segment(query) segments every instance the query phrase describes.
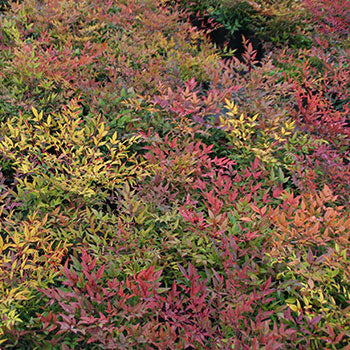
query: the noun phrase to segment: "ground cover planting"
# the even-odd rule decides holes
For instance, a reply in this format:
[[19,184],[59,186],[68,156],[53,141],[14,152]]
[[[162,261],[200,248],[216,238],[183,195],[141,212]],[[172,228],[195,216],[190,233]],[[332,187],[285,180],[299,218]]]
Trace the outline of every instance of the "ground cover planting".
[[0,6],[0,349],[240,349],[245,350],[306,349],[350,349],[350,0],[222,0],[218,1],[110,0],[4,0]]

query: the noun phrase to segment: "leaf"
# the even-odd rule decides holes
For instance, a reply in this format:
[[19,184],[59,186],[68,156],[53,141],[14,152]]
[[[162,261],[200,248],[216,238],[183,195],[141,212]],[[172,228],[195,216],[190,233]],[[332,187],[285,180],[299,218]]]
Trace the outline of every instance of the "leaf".
[[333,329],[328,323],[327,326],[328,333],[330,336],[332,340],[333,341],[335,337],[335,334]]
[[292,304],[288,304],[288,305],[292,311],[297,312],[298,311],[298,307],[296,305]]
[[98,280],[102,278],[104,273],[105,267],[105,265],[102,265],[98,270],[96,274],[96,279]]
[[32,105],[31,109],[33,113],[33,114],[37,119],[38,117],[39,116],[37,111]]
[[312,264],[314,260],[314,256],[312,251],[310,247],[307,254],[307,262],[310,264]]
[[251,218],[247,217],[241,217],[240,220],[244,222],[250,222],[253,220]]

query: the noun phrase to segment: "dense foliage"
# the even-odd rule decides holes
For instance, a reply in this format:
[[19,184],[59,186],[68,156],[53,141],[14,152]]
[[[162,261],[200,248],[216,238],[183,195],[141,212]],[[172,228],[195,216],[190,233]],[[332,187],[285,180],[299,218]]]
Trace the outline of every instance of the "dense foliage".
[[168,1],[156,0],[24,0],[0,2],[0,349],[8,349],[324,349],[350,349],[350,0],[270,0]]

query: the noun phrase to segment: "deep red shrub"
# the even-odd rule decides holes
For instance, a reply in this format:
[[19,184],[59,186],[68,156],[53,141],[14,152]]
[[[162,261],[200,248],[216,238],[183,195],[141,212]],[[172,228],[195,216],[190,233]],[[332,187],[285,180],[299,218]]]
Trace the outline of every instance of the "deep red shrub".
[[254,267],[249,261],[241,267],[237,259],[243,252],[232,240],[227,242],[227,251],[224,259],[230,258],[224,275],[214,271],[207,276],[213,279],[208,287],[209,278],[203,278],[190,263],[187,268],[179,267],[183,277],[180,281],[174,281],[171,288],[161,289],[161,270],[156,272],[153,266],[125,280],[109,279],[105,272],[108,266],[96,267],[96,259],[92,259],[83,249],[81,263],[75,262],[72,268],[64,267],[64,277],[61,287],[40,290],[49,300],[50,312],[39,315],[45,331],[51,333],[49,344],[69,344],[69,339],[74,339],[74,344],[88,348],[90,343],[109,349],[120,349],[144,346],[159,349],[210,349],[216,346],[237,346],[243,349],[257,349],[263,344],[272,349],[281,348],[283,339],[288,338],[293,332],[279,332],[276,325],[271,328],[269,319],[273,312],[264,310],[264,305],[268,305],[274,298],[269,297],[274,290],[271,286],[271,279],[260,285],[249,276]]

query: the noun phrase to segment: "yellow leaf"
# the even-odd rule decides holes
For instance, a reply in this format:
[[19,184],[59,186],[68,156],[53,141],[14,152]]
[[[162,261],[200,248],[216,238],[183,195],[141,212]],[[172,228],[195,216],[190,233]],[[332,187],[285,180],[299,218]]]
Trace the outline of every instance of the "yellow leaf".
[[288,305],[292,311],[297,312],[298,311],[298,307],[297,306],[292,304],[288,304]]
[[234,103],[229,100],[230,99],[225,99],[226,107],[228,107],[228,109],[232,109],[234,107]]
[[32,108],[31,108],[33,113],[36,118],[38,118],[38,113],[36,109],[32,106]]
[[325,302],[323,294],[320,292],[319,300],[321,303],[322,304]]
[[113,134],[111,140],[109,141],[113,144],[117,143],[117,132],[113,132],[115,133]]

